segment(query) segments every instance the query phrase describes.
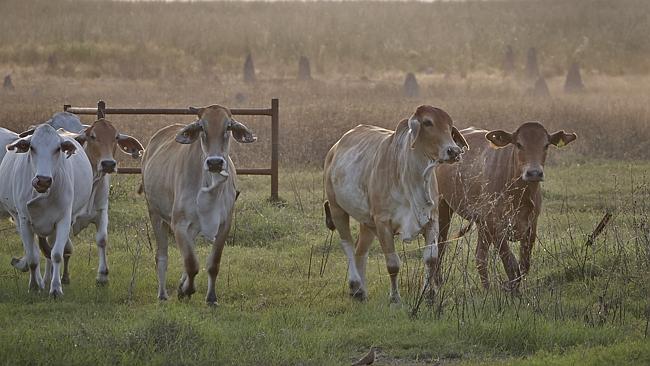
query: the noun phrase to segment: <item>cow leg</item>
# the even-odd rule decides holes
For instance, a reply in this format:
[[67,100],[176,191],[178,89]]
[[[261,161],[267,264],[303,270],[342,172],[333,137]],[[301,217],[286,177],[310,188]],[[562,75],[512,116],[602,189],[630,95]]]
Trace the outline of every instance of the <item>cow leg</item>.
[[176,241],[184,260],[184,268],[185,270],[181,277],[178,292],[179,299],[186,297],[190,298],[192,294],[196,291],[194,280],[199,271],[199,264],[195,253],[193,240],[196,235],[190,235],[190,222],[182,222],[174,224],[174,234]]
[[64,249],[69,239],[71,224],[71,212],[66,212],[63,219],[56,224],[56,237],[53,248],[52,247],[51,258],[53,267],[52,274],[52,279],[49,293],[53,297],[63,296],[63,292],[61,284],[61,267],[64,256]]
[[150,212],[150,216],[152,224],[152,227],[157,245],[156,262],[157,273],[159,285],[158,288],[158,296],[159,300],[167,300],[168,296],[166,288],[166,274],[168,263],[168,235],[163,225],[163,221],[160,216]]
[[434,210],[431,219],[424,229],[425,245],[423,253],[423,259],[425,266],[425,279],[423,285],[423,290],[422,290],[429,302],[432,302],[437,288],[433,282],[439,266],[438,244],[439,232],[438,212]]
[[508,284],[506,286],[506,290],[512,290],[516,289],[521,277],[518,264],[516,259],[510,248],[508,241],[503,239],[498,242],[499,254],[509,280]]
[[391,284],[390,295],[389,299],[391,303],[401,303],[401,298],[399,292],[398,277],[400,266],[400,259],[398,255],[395,251],[394,240],[394,236],[390,225],[379,223],[376,225],[377,235],[384,254],[388,273],[390,277]]
[[362,295],[367,298],[367,288],[366,269],[369,249],[375,236],[371,228],[364,224],[360,224],[360,230],[355,252],[355,262],[361,282],[360,291]]
[[488,277],[488,250],[490,245],[491,239],[488,230],[483,227],[479,227],[478,236],[478,240],[476,250],[476,264],[477,270],[479,274],[482,285],[485,290],[489,289],[490,285]]
[[536,239],[536,225],[533,225],[528,231],[524,239],[520,241],[520,261],[519,266],[522,277],[528,274],[530,267],[530,261],[532,249]]
[[212,251],[207,262],[208,284],[208,288],[206,298],[206,303],[209,305],[217,305],[216,286],[216,278],[219,272],[221,259],[226,240],[230,227],[230,222],[220,224],[215,241],[214,240]]
[[367,294],[364,293],[362,281],[356,266],[355,253],[352,236],[350,231],[349,220],[349,215],[339,206],[333,200],[329,200],[330,206],[331,217],[338,232],[341,240],[341,245],[346,255],[348,262],[348,277],[350,293],[350,296],[358,300],[363,300],[367,298]]
[[103,285],[107,284],[109,280],[108,276],[109,272],[107,261],[106,249],[107,245],[108,216],[108,209],[102,209],[97,224],[96,243],[98,250],[98,261],[99,259],[96,281],[97,285]]
[[438,211],[439,215],[438,219],[439,227],[438,250],[438,257],[434,264],[434,274],[433,272],[434,283],[438,289],[442,284],[442,262],[445,251],[447,247],[448,234],[450,229],[451,219],[453,215],[453,212],[451,208],[444,199],[439,199],[439,209]]
[[48,242],[54,242],[56,237],[52,235],[48,238],[38,236],[38,241],[41,252],[44,255],[46,263],[44,274],[44,284],[51,284],[53,267],[52,268],[51,255],[51,248]]
[[44,282],[39,268],[40,260],[40,253],[34,241],[34,233],[26,220],[21,220],[19,227],[21,237],[23,244],[27,264],[30,272],[29,289],[32,290],[41,290],[45,288]]
[[64,267],[61,281],[63,285],[64,284],[69,284],[70,282],[69,267],[69,263],[73,250],[73,246],[72,242],[69,238],[64,248]]

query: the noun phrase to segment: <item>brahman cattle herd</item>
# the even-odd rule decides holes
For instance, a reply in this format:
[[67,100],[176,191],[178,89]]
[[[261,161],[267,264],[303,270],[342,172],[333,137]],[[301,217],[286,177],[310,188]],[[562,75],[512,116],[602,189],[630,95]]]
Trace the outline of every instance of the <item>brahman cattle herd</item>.
[[[412,116],[399,122],[394,131],[370,125],[360,125],[347,132],[329,149],[324,166],[325,213],[327,228],[338,231],[347,260],[350,296],[363,301],[368,295],[366,272],[369,248],[375,237],[379,240],[390,279],[390,302],[400,303],[398,280],[400,260],[395,248],[395,235],[408,242],[424,235],[423,258],[426,272],[422,291],[430,300],[443,283],[442,260],[448,241],[451,218],[454,212],[469,222],[459,236],[476,224],[478,236],[475,259],[482,286],[488,289],[487,252],[492,244],[497,249],[508,277],[505,289],[514,292],[530,268],[530,258],[535,239],[542,198],[539,183],[544,180],[544,166],[549,145],[561,147],[575,140],[577,135],[560,131],[551,134],[539,122],[526,122],[512,132],[471,128],[458,131],[448,113],[439,108],[424,105],[417,108]],[[108,283],[108,214],[110,175],[116,171],[115,151],[119,149],[142,162],[142,186],[157,245],[156,260],[159,300],[167,300],[168,232],[172,233],[183,258],[184,269],[177,292],[179,298],[190,297],[196,290],[195,282],[200,266],[195,250],[195,241],[199,234],[212,243],[212,250],[207,260],[208,285],[206,303],[217,304],[215,284],[238,193],[236,171],[229,154],[231,137],[240,143],[251,143],[257,140],[251,129],[233,118],[228,108],[214,105],[192,109],[198,119],[186,125],[173,124],[156,132],[145,150],[135,138],[121,133],[107,120],[99,119],[89,126],[82,124],[76,115],[65,112],[55,114],[50,120],[19,134],[0,127],[0,173],[0,218],[11,218],[23,242],[23,257],[11,259],[14,267],[29,274],[29,289],[40,291],[49,284],[49,294],[55,297],[63,295],[63,284],[69,283],[68,265],[72,249],[71,238],[91,223],[95,225],[99,260],[97,283]],[[359,235],[354,245],[350,225],[350,216],[359,222]],[[510,249],[509,241],[520,241],[519,263]],[[43,276],[40,268],[40,253],[47,258]]]

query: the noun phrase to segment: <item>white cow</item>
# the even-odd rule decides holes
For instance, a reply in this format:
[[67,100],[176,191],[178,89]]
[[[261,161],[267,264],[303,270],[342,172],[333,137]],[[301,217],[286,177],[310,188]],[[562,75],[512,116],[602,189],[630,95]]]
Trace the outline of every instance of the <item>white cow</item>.
[[187,125],[172,125],[158,131],[151,139],[143,158],[143,185],[157,245],[157,254],[156,258],[159,283],[158,297],[162,300],[167,300],[166,281],[168,233],[163,226],[164,222],[173,232],[178,246],[184,258],[185,268],[178,291],[179,298],[191,296],[195,292],[194,277],[200,271],[194,248],[194,240],[200,234],[214,244],[207,265],[208,279],[207,304],[216,304],[215,283],[223,249],[230,226],[236,196],[236,170],[229,156],[229,143],[231,134],[239,142],[250,143],[257,139],[247,127],[233,119],[230,111],[223,107],[215,105],[196,110],[199,119]]
[[78,215],[85,211],[90,199],[92,180],[92,170],[86,154],[78,143],[71,137],[62,136],[51,126],[45,124],[37,127],[31,136],[19,139],[7,146],[8,152],[0,165],[0,204],[10,213],[17,225],[24,247],[30,272],[29,289],[41,289],[45,287],[39,268],[39,251],[34,240],[36,235],[48,238],[54,243],[51,256],[52,262],[52,276],[49,293],[53,296],[59,296],[63,294],[60,275],[64,248],[69,240],[71,227]]
[[[96,228],[96,242],[98,249],[99,265],[96,279],[98,284],[104,284],[108,282],[108,267],[106,251],[109,219],[108,217],[110,174],[115,171],[117,163],[114,158],[114,154],[117,147],[134,158],[138,158],[144,149],[140,143],[133,137],[119,133],[115,127],[108,120],[100,119],[89,126],[82,124],[76,115],[66,112],[61,112],[56,114],[46,123],[55,128],[62,128],[75,134],[69,134],[83,145],[93,171],[93,181],[91,193],[91,201],[85,212],[77,218],[72,229],[75,236],[92,222]],[[63,283],[69,283],[68,258],[72,250],[71,246],[66,249],[65,264],[63,274]],[[18,269],[27,270],[27,261],[23,258],[13,260],[12,264]],[[41,238],[40,245],[48,257],[49,246]],[[20,135],[30,134],[30,130]]]
[[[7,151],[6,146],[18,139],[18,134],[14,133],[14,132],[4,128],[0,128],[0,162],[2,161]],[[5,219],[3,218],[9,217],[8,213],[0,207],[0,219]]]

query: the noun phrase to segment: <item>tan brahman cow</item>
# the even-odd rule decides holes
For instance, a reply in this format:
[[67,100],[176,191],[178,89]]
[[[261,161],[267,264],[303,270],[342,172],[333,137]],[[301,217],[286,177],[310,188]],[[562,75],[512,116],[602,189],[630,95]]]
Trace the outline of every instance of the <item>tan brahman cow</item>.
[[[444,110],[430,106],[424,105],[417,108],[412,116],[399,122],[395,131],[368,125],[360,125],[349,131],[330,149],[325,160],[324,182],[327,199],[325,207],[328,228],[338,231],[343,249],[348,259],[348,274],[350,295],[358,299],[367,298],[366,267],[369,247],[376,235],[382,247],[391,281],[390,302],[400,303],[397,278],[400,267],[400,260],[394,245],[394,236],[399,234],[403,240],[410,241],[422,233],[425,238],[424,261],[427,268],[424,288],[429,296],[433,296],[433,286],[429,285],[433,261],[437,258],[438,218],[435,167],[442,163],[453,163],[459,161],[463,150],[469,147],[454,125],[451,118]],[[350,216],[360,223],[360,231],[355,250],[349,224]]]
[[[561,147],[575,140],[577,134],[560,131],[549,134],[545,127],[537,122],[526,122],[513,132],[498,130],[492,132],[471,128],[460,131],[473,148],[465,155],[462,162],[453,166],[441,166],[437,168],[438,187],[441,195],[439,215],[440,235],[439,261],[444,254],[451,218],[454,212],[478,226],[478,242],[476,250],[476,265],[484,288],[489,288],[487,265],[487,256],[490,245],[494,245],[498,250],[509,280],[506,286],[508,290],[516,288],[521,278],[529,272],[531,251],[536,238],[537,222],[542,203],[540,184],[544,179],[544,166],[549,146]],[[520,241],[520,265],[509,247],[508,241]],[[440,265],[436,265],[436,282],[441,283]]]
[[156,132],[149,142],[143,158],[143,187],[157,244],[156,264],[159,283],[158,298],[164,300],[168,298],[166,287],[166,273],[168,262],[168,250],[167,231],[163,224],[170,228],[183,257],[185,269],[178,290],[178,298],[189,297],[195,292],[194,278],[200,270],[194,247],[195,238],[200,234],[213,244],[212,252],[207,261],[208,285],[206,300],[207,304],[216,304],[215,284],[224,245],[230,228],[236,195],[236,170],[229,156],[230,136],[239,142],[252,143],[257,139],[247,127],[233,118],[229,109],[216,105],[203,108],[193,109],[198,116],[198,120],[187,125],[171,125]]

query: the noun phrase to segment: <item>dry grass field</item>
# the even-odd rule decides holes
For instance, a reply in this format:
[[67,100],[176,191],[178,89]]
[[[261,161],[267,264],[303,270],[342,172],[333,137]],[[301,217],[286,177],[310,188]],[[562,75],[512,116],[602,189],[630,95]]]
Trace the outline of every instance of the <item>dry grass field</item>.
[[[0,126],[18,131],[46,119],[64,105],[93,106],[102,98],[111,107],[182,107],[217,103],[231,107],[269,107],[271,98],[280,99],[282,205],[268,202],[268,177],[243,177],[236,218],[223,259],[217,287],[220,305],[209,309],[202,301],[207,276],[202,269],[198,277],[198,293],[189,301],[157,302],[154,250],[143,197],[137,195],[138,176],[115,176],[112,184],[109,236],[110,285],[95,286],[96,249],[91,228],[77,236],[71,267],[72,281],[61,300],[27,292],[27,276],[9,267],[10,258],[22,253],[22,244],[10,221],[0,221],[0,364],[313,365],[351,364],[372,346],[379,347],[377,365],[472,364],[574,365],[650,364],[650,345],[647,339],[650,316],[650,59],[650,3],[643,1],[521,1],[418,3],[190,3],[0,0],[0,77],[10,73],[14,89],[0,89]],[[322,163],[328,148],[347,130],[363,122],[392,128],[422,103],[443,107],[460,127],[513,129],[525,120],[541,120],[550,130],[563,129],[579,134],[577,142],[549,154],[539,241],[533,252],[533,267],[518,297],[499,290],[482,291],[473,263],[476,235],[473,231],[452,245],[445,260],[447,279],[434,306],[417,306],[422,271],[420,243],[397,243],[404,263],[400,277],[404,302],[401,307],[388,306],[388,280],[381,251],[374,243],[369,262],[369,302],[360,304],[346,297],[345,261],[335,233],[331,240],[323,219]],[[237,167],[263,167],[269,165],[270,131],[267,117],[239,117],[260,137],[255,144],[232,146]],[[189,123],[192,118],[179,116],[107,116],[117,127],[146,143],[155,130],[172,123]],[[548,98],[530,96],[531,81],[522,76],[527,47],[538,48],[540,68],[551,92]],[[580,61],[586,91],[570,94],[563,92],[564,75],[571,59]],[[505,79],[500,70],[505,45],[515,48],[517,71]],[[592,247],[584,243],[605,212],[613,213],[613,220]],[[404,98],[402,86],[406,72],[414,72],[421,90],[417,98]],[[247,53],[251,51],[257,71],[257,83],[242,82],[242,64]],[[178,251],[172,248],[168,288],[174,289],[182,268]],[[313,81],[296,81],[300,54],[311,59]],[[498,282],[505,278],[497,253],[491,252],[490,276]],[[197,248],[203,259],[209,247],[202,241]],[[138,165],[126,157],[121,164]]]

